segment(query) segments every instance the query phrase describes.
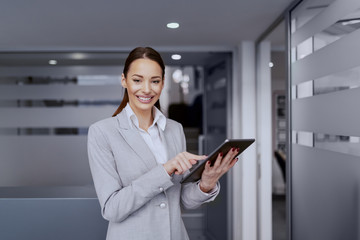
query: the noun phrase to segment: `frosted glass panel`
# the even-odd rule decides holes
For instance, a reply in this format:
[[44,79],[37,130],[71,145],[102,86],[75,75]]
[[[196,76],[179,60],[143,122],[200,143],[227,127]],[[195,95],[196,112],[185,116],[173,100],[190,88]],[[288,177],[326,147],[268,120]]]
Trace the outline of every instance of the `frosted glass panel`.
[[297,143],[300,145],[311,147],[315,146],[314,145],[313,138],[313,133],[309,132],[298,132],[297,135]]
[[0,128],[0,136],[11,136],[18,135],[16,136],[33,135],[43,135],[41,136],[48,135],[87,135],[88,131],[88,127],[71,127],[51,128],[47,128],[43,127],[39,128],[25,128],[15,127],[13,128]]
[[306,147],[293,145],[292,150],[292,167],[294,170],[292,173],[292,206],[292,222],[293,226],[292,239],[297,240],[315,240],[324,239],[328,240],[349,239],[357,239],[359,212],[359,207],[360,179],[359,175],[360,169],[360,159],[359,157]]
[[90,185],[85,185],[83,186],[35,186],[37,187],[31,186],[9,187],[0,187],[0,199],[6,199],[23,198],[32,199],[45,198],[53,200],[56,198],[66,199],[70,198],[74,198],[93,199],[97,201],[97,198],[94,186]]
[[356,156],[360,157],[360,137],[349,136],[339,135],[335,135],[320,133],[316,133],[300,131],[292,131],[293,139],[292,143],[304,146],[317,148],[335,152],[347,154]]
[[91,124],[99,120],[112,116],[112,115],[116,109],[115,107],[103,107],[74,107],[52,108],[0,108],[0,128],[8,127],[12,128],[17,127],[32,127],[36,128],[47,127],[87,127]]
[[[311,35],[309,38],[299,43],[293,43],[297,48],[301,50],[302,46],[306,44],[310,39],[314,44],[313,51],[316,51],[324,47],[333,42],[338,40],[356,30],[360,28],[360,20],[359,22],[360,12],[358,8],[357,10],[348,14],[341,19],[335,22],[330,26],[320,32],[313,35],[309,32],[305,33],[304,29],[310,29],[315,31],[315,29],[311,29],[311,27],[318,25],[323,27],[324,25],[319,24],[319,19],[317,18],[310,22],[312,26],[306,26],[300,29],[299,32],[294,34],[294,40],[302,33],[306,36],[306,34]],[[304,57],[309,54],[304,53],[298,56],[298,60]],[[326,17],[333,18],[335,14],[333,14]],[[354,2],[354,4],[358,4],[355,6],[359,6],[359,4]],[[337,6],[337,3],[333,4]],[[347,8],[342,10],[348,10]],[[330,13],[327,10],[326,13]]]
[[[120,82],[122,70],[122,66],[99,66],[66,64],[57,66],[40,65],[37,58],[32,63],[31,59],[40,54],[29,54],[21,53],[21,62],[28,65],[18,66],[15,62],[19,61],[17,54],[7,56],[1,59],[3,64],[0,68],[0,186],[9,187],[24,188],[24,192],[29,193],[30,189],[25,188],[31,186],[33,190],[39,187],[44,187],[73,186],[93,186],[88,160],[86,143],[88,128],[92,123],[112,116],[122,99],[123,89]],[[59,194],[65,193],[56,188],[55,192]],[[50,59],[49,55],[44,54],[43,59]],[[28,197],[32,194],[25,194],[17,197]]]
[[92,86],[70,85],[19,85],[0,85],[0,100],[9,100],[13,99],[18,100],[34,100],[55,99],[59,99],[63,100],[67,99],[72,100],[86,100],[90,101],[99,100],[109,100],[109,99],[121,101],[123,93],[123,89],[120,84],[116,85]]
[[360,137],[346,136],[339,135],[321,134],[314,134],[314,147],[316,148],[328,150],[360,157]]
[[360,29],[359,29],[335,42],[310,55],[305,58],[298,61],[292,64],[292,84],[297,84],[329,75],[334,74],[338,72],[342,72],[360,66],[360,50],[359,45],[360,33]]
[[360,93],[360,88],[326,94],[319,95],[307,98],[292,100],[292,126],[293,130],[304,131],[319,133],[326,133],[335,135],[356,136],[360,136],[360,129],[359,125],[360,119],[360,111],[357,111],[359,103]]
[[293,92],[292,99],[308,97],[315,95],[324,94],[333,92],[346,90],[360,87],[360,67],[355,67],[355,68],[316,79],[313,81],[304,82],[299,84],[291,87],[297,92]]
[[316,51],[347,35],[360,28],[360,12],[358,8],[356,11],[350,14],[339,20],[335,23],[323,31],[314,35],[314,51]]
[[54,66],[9,66],[5,67],[0,65],[0,77],[21,77],[36,76],[40,77],[40,76],[45,78],[50,76],[55,77],[63,78],[69,76],[92,75],[119,75],[121,76],[123,68],[122,66],[113,66]]
[[297,60],[301,59],[307,56],[313,52],[313,39],[311,38],[309,38],[297,46],[296,55],[297,53]]
[[291,136],[292,136],[291,142],[292,144],[296,144],[297,142],[297,131],[292,130]]
[[[69,53],[61,52],[53,53],[43,52],[39,53],[29,52],[1,53],[0,64],[0,228],[0,239],[12,240],[25,239],[45,240],[49,239],[82,239],[93,240],[106,238],[107,221],[102,218],[91,175],[87,153],[87,134],[89,125],[101,119],[111,116],[122,100],[123,92],[120,82],[123,67],[121,65],[127,54],[111,53]],[[58,59],[58,65],[52,67],[48,63],[49,59]]]
[[301,98],[313,96],[313,81],[307,81],[309,82],[304,82],[298,85],[297,88],[297,95],[296,93],[297,98]]
[[21,137],[15,136],[8,136],[4,137],[0,137],[0,151],[1,155],[0,168],[0,186],[55,186],[78,185],[92,185],[92,180],[88,163],[86,147],[87,136],[25,136]]
[[297,98],[297,85],[293,85],[295,86],[291,86],[291,92],[292,100]]
[[355,68],[345,71],[337,73],[317,79],[314,80],[314,93],[315,95],[328,93],[331,92],[344,90],[356,88],[360,87],[360,67],[355,67]]
[[[315,6],[318,1],[304,0],[294,11],[290,11],[291,17],[290,41],[291,57],[292,62],[289,71],[291,75],[290,85],[292,97],[290,104],[291,114],[290,131],[292,139],[289,163],[290,167],[289,179],[290,187],[290,240],[315,240],[324,239],[331,240],[359,238],[359,229],[360,165],[360,113],[359,109],[360,95],[360,50],[359,46],[360,38],[360,0],[350,0],[320,1],[321,10],[312,15],[306,6]],[[312,48],[311,52],[309,39],[312,39]]]
[[292,18],[293,22],[297,22],[293,24],[292,29],[295,31],[300,28],[304,25],[311,20],[333,2],[335,1],[333,0],[315,0],[311,1],[302,1],[292,13]]
[[291,39],[291,45],[294,47],[301,43],[307,39],[324,30],[349,14],[357,10],[360,6],[360,2],[356,0],[335,0],[337,1],[329,0],[323,0],[317,11],[308,11],[310,6],[316,6],[315,1],[305,1],[304,5],[308,4],[309,6],[307,9],[301,10],[299,7],[299,10],[294,10],[294,13],[291,18],[300,19],[299,16],[303,15],[306,20],[306,24],[301,25],[299,24]]

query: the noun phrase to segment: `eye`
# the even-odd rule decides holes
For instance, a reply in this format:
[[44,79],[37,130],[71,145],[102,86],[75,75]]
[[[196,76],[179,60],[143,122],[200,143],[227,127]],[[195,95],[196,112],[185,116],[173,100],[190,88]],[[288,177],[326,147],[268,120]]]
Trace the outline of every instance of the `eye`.
[[158,84],[160,83],[160,80],[156,80],[152,81],[153,83]]
[[132,80],[136,83],[139,83],[141,81],[138,79],[134,79]]

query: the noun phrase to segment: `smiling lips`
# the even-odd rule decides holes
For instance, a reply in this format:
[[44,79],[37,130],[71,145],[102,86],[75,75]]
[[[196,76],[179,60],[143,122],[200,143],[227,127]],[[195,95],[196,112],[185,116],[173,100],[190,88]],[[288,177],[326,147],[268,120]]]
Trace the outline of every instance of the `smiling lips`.
[[138,100],[142,103],[150,103],[154,97],[154,96],[147,97],[143,96],[136,96]]

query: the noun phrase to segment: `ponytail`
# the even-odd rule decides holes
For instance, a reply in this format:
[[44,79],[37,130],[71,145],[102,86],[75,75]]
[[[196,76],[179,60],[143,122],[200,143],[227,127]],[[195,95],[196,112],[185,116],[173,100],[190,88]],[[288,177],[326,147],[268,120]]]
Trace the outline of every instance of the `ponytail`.
[[122,111],[126,106],[129,101],[129,99],[127,89],[125,89],[124,96],[122,100],[122,101],[117,109],[112,116],[113,117],[114,117]]

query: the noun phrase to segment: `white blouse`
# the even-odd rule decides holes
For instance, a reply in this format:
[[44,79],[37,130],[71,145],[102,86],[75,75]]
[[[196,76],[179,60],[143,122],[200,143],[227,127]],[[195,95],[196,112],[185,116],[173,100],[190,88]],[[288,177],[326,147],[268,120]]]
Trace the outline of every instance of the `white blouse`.
[[[137,129],[140,134],[144,140],[155,157],[156,161],[160,164],[165,164],[168,160],[167,152],[163,141],[166,141],[162,139],[161,140],[161,136],[159,132],[159,127],[163,132],[166,126],[166,118],[159,109],[153,106],[154,116],[154,120],[151,126],[149,127],[147,132],[139,127],[139,123],[137,117],[133,111],[128,103],[125,109],[128,118],[129,124],[131,129]],[[199,191],[204,194],[208,196],[209,195],[214,195],[221,187],[217,184],[209,193],[205,193],[200,189],[199,184],[200,180],[197,183]]]
[[127,117],[128,115],[129,124],[132,129],[137,129],[144,140],[155,157],[156,161],[160,164],[165,164],[168,160],[167,152],[159,131],[159,127],[163,132],[166,125],[166,117],[155,107],[153,107],[154,115],[154,120],[152,124],[148,129],[148,132],[140,128],[138,120],[135,114],[128,103],[126,107],[125,107]]

